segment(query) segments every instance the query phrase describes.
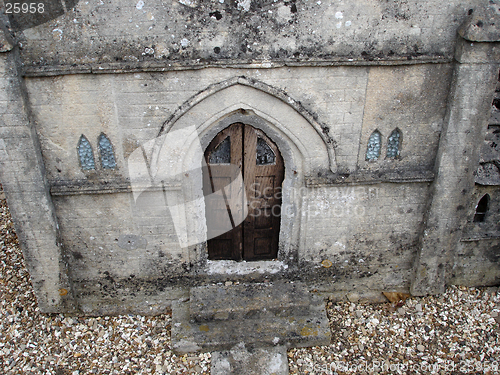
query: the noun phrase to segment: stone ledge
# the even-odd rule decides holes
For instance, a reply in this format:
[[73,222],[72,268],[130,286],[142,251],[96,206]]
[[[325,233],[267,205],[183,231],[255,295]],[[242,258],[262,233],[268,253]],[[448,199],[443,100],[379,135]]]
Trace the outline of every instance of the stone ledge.
[[229,61],[211,62],[189,61],[177,61],[167,62],[149,61],[91,64],[69,65],[25,65],[22,69],[22,73],[24,77],[38,77],[77,74],[124,73],[151,72],[163,72],[181,70],[193,70],[209,68],[230,68],[253,69],[263,69],[287,67],[324,67],[347,66],[386,66],[403,65],[426,64],[444,64],[453,62],[453,59],[439,56],[403,56],[399,58],[387,59],[364,59],[340,58],[333,60],[274,61]]
[[[132,193],[132,186],[128,180],[123,180],[117,179],[115,180],[81,180],[59,181],[49,181],[50,193],[53,196],[79,195],[92,194],[102,194],[125,193]],[[161,186],[147,186],[145,185],[143,190],[152,191],[162,191],[164,188],[169,191],[182,189],[180,185],[171,185],[163,187]]]
[[472,242],[490,240],[496,240],[500,239],[500,233],[496,232],[492,233],[486,233],[475,235],[460,238],[460,242]]
[[[326,173],[321,176],[305,176],[305,182],[307,187],[312,187],[336,185],[349,185],[374,184],[386,182],[393,183],[411,183],[432,182],[434,179],[434,172],[430,171],[386,171],[380,172],[358,172],[351,174],[340,174]],[[51,195],[56,196],[74,195],[97,194],[130,193],[133,191],[129,180],[75,180],[57,181],[53,180],[49,181],[50,191]],[[164,188],[160,186],[148,186],[148,191],[160,191]],[[168,190],[177,190],[181,189],[181,185],[170,185],[165,188]]]
[[402,171],[392,170],[380,171],[373,172],[367,171],[361,172],[357,172],[350,174],[343,174],[339,173],[335,174],[331,173],[326,173],[321,176],[309,176],[305,178],[307,187],[312,187],[349,184],[353,185],[386,183],[413,183],[430,182],[434,181],[435,175],[433,171],[416,171],[406,170]]

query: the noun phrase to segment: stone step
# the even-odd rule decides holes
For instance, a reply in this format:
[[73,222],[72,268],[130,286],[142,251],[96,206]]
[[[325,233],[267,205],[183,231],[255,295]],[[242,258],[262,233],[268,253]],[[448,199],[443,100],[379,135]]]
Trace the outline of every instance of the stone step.
[[214,285],[192,288],[190,292],[191,318],[196,321],[200,322],[214,320],[221,320],[251,318],[258,318],[264,313],[269,312],[282,316],[296,314],[306,314],[311,302],[311,295],[305,286],[299,283],[283,282],[265,283],[245,284],[228,286]]
[[[254,347],[265,347],[282,346],[287,348],[326,345],[330,344],[330,330],[323,299],[319,296],[311,294],[302,286],[295,288],[288,289],[287,293],[293,292],[298,298],[299,308],[295,309],[292,302],[286,303],[282,305],[273,299],[269,299],[267,305],[261,297],[255,302],[247,296],[238,297],[238,292],[249,290],[247,286],[239,287],[234,290],[228,290],[227,294],[232,296],[228,301],[224,311],[229,311],[225,320],[221,314],[216,317],[215,304],[211,304],[212,312],[208,314],[202,314],[197,301],[194,305],[191,300],[174,302],[172,306],[172,343],[174,351],[178,353],[217,351],[226,351],[241,343]],[[276,290],[270,291],[271,285],[264,288],[271,296],[277,296],[277,290],[285,290],[281,283],[274,283]],[[279,296],[281,301],[293,301],[293,296]],[[191,294],[195,298],[201,298],[198,294],[199,290]],[[196,315],[191,310],[193,305],[196,309]],[[305,300],[309,304],[303,307]],[[214,318],[208,319],[212,313]],[[195,315],[199,320],[192,319]],[[240,312],[235,315],[234,311]]]
[[174,302],[172,318],[172,342],[174,351],[181,354],[193,352],[206,352],[227,350],[242,342],[246,344],[266,346],[281,345],[288,347],[305,347],[321,345],[328,345],[330,341],[330,331],[325,311],[320,310],[305,316],[277,317],[271,317],[256,319],[230,320],[225,321],[217,320],[206,322],[196,322],[190,321],[189,302]]
[[247,348],[242,342],[230,350],[219,352],[213,352],[211,356],[211,375],[287,375],[289,372],[288,366],[287,351],[286,347],[282,346],[257,348]]

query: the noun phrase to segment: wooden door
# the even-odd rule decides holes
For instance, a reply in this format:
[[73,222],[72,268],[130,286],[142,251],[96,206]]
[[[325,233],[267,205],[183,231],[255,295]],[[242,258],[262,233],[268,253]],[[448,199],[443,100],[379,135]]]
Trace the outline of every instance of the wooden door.
[[[277,147],[262,131],[245,124],[235,123],[218,134],[206,149],[205,156],[208,168],[205,174],[204,196],[223,190],[218,199],[206,199],[208,238],[208,251],[209,259],[216,260],[224,259],[241,260],[260,260],[277,258],[281,209],[281,191],[284,174],[284,163]],[[245,189],[247,216],[241,224],[244,212],[242,205],[230,203],[232,197],[240,197],[238,189]],[[235,181],[235,171],[240,172],[244,179],[238,185],[233,183],[228,190],[231,181]],[[221,228],[226,226],[231,223],[231,230],[220,234]]]

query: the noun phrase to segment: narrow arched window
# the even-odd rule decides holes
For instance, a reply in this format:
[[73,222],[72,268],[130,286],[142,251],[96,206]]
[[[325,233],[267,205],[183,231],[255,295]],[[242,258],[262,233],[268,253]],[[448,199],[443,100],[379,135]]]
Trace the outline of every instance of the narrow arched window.
[[367,149],[366,154],[366,160],[369,161],[373,161],[378,159],[380,155],[381,143],[381,135],[379,131],[375,130],[371,135],[368,141]]
[[116,163],[114,155],[113,147],[111,143],[104,133],[101,133],[98,140],[99,150],[100,154],[101,166],[105,169],[112,169],[116,168]]
[[388,139],[387,150],[386,157],[388,158],[395,159],[399,157],[400,149],[401,137],[401,133],[399,129],[394,129],[392,133],[390,135]]
[[473,221],[476,222],[483,222],[485,221],[485,217],[489,209],[489,205],[490,197],[488,193],[481,198],[476,207],[476,209]]
[[95,164],[93,152],[92,147],[90,143],[86,137],[82,134],[80,138],[77,146],[77,150],[80,163],[82,170],[95,170]]

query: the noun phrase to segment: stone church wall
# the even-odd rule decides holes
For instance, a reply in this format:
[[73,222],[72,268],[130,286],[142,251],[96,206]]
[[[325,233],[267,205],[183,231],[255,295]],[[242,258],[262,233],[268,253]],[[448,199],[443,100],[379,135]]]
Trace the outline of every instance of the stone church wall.
[[[163,311],[175,299],[185,296],[190,286],[215,282],[287,279],[307,281],[326,296],[352,292],[409,291],[417,295],[441,293],[448,284],[497,285],[500,274],[498,247],[499,182],[474,170],[500,158],[481,151],[484,142],[495,142],[487,125],[500,59],[496,21],[500,7],[479,1],[360,1],[354,2],[304,1],[141,1],[119,6],[110,1],[65,1],[63,14],[35,27],[3,28],[2,72],[0,175],[43,312],[71,311],[90,314],[135,312],[153,314]],[[232,122],[246,121],[265,132],[279,147],[286,165],[279,252],[277,261],[237,262],[207,260],[206,242],[188,246],[180,246],[176,224],[166,206],[158,203],[166,193],[152,187],[136,200],[129,165],[132,155],[161,137],[192,125],[204,150],[217,133]],[[169,194],[190,201],[202,186],[182,180],[178,185],[166,186]],[[474,221],[479,201],[487,193],[491,198],[483,222]],[[176,160],[186,167],[197,152],[186,146]],[[188,213],[188,231],[200,230],[199,211]],[[80,146],[93,158],[87,169],[78,154]],[[394,133],[399,139],[398,155],[390,156]],[[366,152],[379,141],[378,158]]]

